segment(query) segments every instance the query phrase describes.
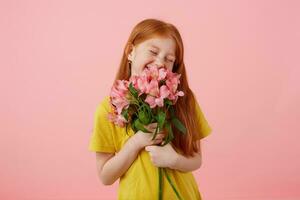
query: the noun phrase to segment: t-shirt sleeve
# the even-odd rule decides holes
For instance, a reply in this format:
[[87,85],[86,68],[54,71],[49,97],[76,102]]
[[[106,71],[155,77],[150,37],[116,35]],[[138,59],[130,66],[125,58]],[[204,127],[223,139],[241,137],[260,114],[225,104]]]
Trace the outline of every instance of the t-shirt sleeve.
[[201,139],[205,137],[206,137],[211,134],[212,130],[211,126],[210,125],[206,119],[204,113],[203,113],[201,108],[198,102],[196,100],[196,104],[195,107],[197,119],[198,124],[200,131],[199,129],[198,133],[196,137],[196,140]]
[[112,153],[116,152],[116,148],[113,133],[114,135],[113,123],[108,120],[107,115],[109,111],[108,105],[108,99],[106,98],[99,104],[98,105],[94,114],[94,122],[92,134],[90,140],[88,149],[91,151],[98,152],[103,152]]

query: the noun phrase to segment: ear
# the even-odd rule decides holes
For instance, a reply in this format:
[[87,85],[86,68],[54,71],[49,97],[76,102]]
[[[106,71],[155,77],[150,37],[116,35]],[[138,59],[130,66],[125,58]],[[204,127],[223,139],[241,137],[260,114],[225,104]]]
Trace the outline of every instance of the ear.
[[133,57],[135,53],[135,47],[131,44],[130,43],[127,47],[126,51],[127,55],[127,59],[131,61],[132,61]]

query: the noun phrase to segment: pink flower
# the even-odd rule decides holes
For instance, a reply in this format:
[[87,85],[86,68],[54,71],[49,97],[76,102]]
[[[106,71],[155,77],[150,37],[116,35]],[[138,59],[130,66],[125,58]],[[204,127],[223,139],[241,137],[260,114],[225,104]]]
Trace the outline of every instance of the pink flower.
[[153,80],[150,81],[150,83],[146,84],[146,92],[144,93],[148,94],[152,96],[158,96],[159,94],[159,86],[158,81],[153,79]]
[[165,79],[165,78],[167,74],[167,69],[165,68],[158,68],[158,67],[154,65],[150,65],[148,69],[146,67],[144,70],[142,74],[143,76],[147,76],[147,78],[152,80],[153,79],[160,81],[161,80]]
[[131,82],[134,88],[137,89],[138,89],[137,84],[137,82],[139,78],[139,76],[135,75],[134,75],[129,78],[129,82]]
[[179,81],[181,74],[177,74],[172,72],[168,72],[166,83],[166,84],[172,93],[175,93],[177,89],[178,85],[180,83],[180,79]]
[[130,94],[128,89],[129,83],[128,81],[124,80],[117,80],[115,84],[113,86],[111,90],[110,97],[111,103],[116,107],[118,115],[119,113],[120,115],[123,109],[123,108],[127,108],[129,105],[129,98]]
[[173,104],[175,104],[178,98],[178,96],[184,96],[184,92],[183,91],[179,91],[177,90],[178,86],[180,83],[180,78],[181,74],[174,73],[170,71],[168,71],[167,76],[166,84],[169,89],[170,93],[168,97],[169,99],[173,101]]
[[157,96],[147,95],[147,96],[145,100],[145,102],[147,102],[150,106],[152,108],[157,107],[155,106],[163,107],[164,100],[170,93],[170,92],[167,87],[167,86],[164,85],[159,88],[159,92]]
[[136,75],[134,75],[129,78],[129,82],[131,82],[133,86],[138,92],[138,96],[139,96],[143,93],[139,90],[139,85],[138,87],[140,77]]
[[183,91],[178,91],[178,86],[180,82],[180,74],[174,73],[170,70],[165,68],[159,68],[156,66],[147,66],[150,68],[145,68],[139,76],[135,75],[130,77],[129,81],[125,80],[117,80],[113,86],[111,90],[110,96],[110,100],[113,108],[113,112],[108,115],[109,120],[114,122],[115,124],[123,127],[128,122],[121,114],[124,109],[128,109],[130,105],[132,99],[134,98],[129,90],[129,85],[131,82],[133,86],[138,92],[138,96],[141,96],[142,94],[146,94],[146,98],[142,100],[149,104],[151,108],[160,107],[164,107],[164,99],[169,99],[175,104],[179,96],[184,96]]
[[158,80],[162,80],[166,78],[167,74],[167,70],[165,68],[161,68],[160,70],[159,68],[159,75]]
[[113,113],[108,113],[108,120],[112,122],[121,127],[123,127],[126,125],[124,124],[128,122],[123,116],[116,113],[117,112],[111,112]]
[[139,96],[142,94],[146,94],[157,95],[159,92],[158,84],[157,79],[153,79],[150,70],[146,69],[145,68],[140,76],[137,76],[131,77],[130,81],[134,81],[133,82],[134,87],[138,90],[139,94]]
[[168,97],[172,102],[174,104],[175,104],[178,98],[178,96],[184,96],[184,92],[182,91],[178,91],[174,94],[172,93],[170,93]]
[[137,81],[137,85],[138,89],[140,92],[139,94],[146,93],[147,91],[147,89],[148,81],[146,76],[143,76],[139,77]]

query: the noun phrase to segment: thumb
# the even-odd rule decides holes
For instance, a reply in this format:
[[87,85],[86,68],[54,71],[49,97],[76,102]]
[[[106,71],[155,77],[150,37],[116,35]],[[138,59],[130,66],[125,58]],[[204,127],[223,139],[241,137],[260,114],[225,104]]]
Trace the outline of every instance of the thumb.
[[147,151],[151,151],[152,147],[150,146],[146,146],[145,149]]

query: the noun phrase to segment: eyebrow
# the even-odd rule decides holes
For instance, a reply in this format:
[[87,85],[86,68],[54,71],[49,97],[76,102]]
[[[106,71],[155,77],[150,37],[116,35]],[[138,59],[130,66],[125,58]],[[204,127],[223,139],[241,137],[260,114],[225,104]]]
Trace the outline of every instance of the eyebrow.
[[[150,46],[155,48],[160,49],[160,48],[154,45],[150,45]],[[176,56],[172,53],[169,53],[169,55],[171,55],[175,57]]]

